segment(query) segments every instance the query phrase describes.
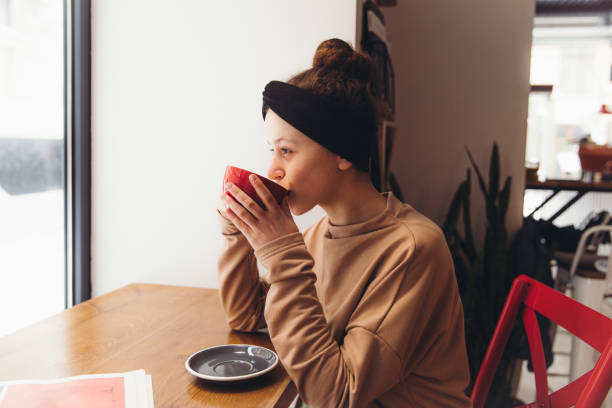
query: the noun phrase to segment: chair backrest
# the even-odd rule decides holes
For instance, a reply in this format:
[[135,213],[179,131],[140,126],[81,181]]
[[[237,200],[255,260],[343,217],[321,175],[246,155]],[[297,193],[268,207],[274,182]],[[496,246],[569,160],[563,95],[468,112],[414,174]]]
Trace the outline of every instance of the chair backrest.
[[[564,407],[591,408],[600,407],[612,384],[612,320],[604,315],[591,309],[553,289],[524,275],[515,278],[509,294],[475,382],[471,397],[474,408],[483,407],[497,367],[519,311],[525,327],[534,370],[536,389],[536,401],[521,407]],[[602,353],[595,368],[566,386],[549,395],[545,361],[540,332],[535,312],[549,318]]]
[[[609,233],[612,239],[612,225],[598,225],[590,228],[583,232],[580,239],[570,268],[569,275],[570,279],[573,277],[576,271],[581,257],[584,251],[587,240],[590,236],[594,234]],[[611,252],[608,259],[608,272],[605,279],[612,283],[612,252]]]

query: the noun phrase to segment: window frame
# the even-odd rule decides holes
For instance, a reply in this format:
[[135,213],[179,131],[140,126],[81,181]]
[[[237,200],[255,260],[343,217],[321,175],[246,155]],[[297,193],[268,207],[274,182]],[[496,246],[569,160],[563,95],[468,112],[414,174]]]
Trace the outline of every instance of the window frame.
[[64,145],[65,153],[64,157],[65,231],[65,275],[66,287],[65,304],[68,308],[91,298],[91,115],[91,0],[64,0],[64,13],[65,17],[64,32],[65,52],[64,65]]

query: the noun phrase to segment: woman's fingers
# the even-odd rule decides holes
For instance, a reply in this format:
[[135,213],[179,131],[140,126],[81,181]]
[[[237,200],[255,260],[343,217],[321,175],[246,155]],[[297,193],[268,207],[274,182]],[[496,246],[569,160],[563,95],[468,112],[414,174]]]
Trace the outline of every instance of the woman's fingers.
[[224,210],[223,215],[234,224],[236,228],[244,234],[248,233],[250,231],[250,227],[238,216],[234,213],[232,209],[228,207]]
[[226,188],[241,206],[247,209],[249,213],[253,215],[256,218],[261,218],[263,214],[264,210],[250,197],[245,193],[238,187],[231,183],[228,183]]
[[225,197],[227,194],[223,192],[218,203],[217,204],[216,209],[219,214],[225,218],[228,219],[227,213],[226,211],[228,207],[225,201]]
[[259,197],[260,197],[265,206],[267,210],[272,210],[278,207],[278,203],[276,201],[274,197],[268,189],[264,184],[258,177],[254,175],[250,175],[249,179]]
[[[255,225],[257,221],[256,217],[241,204],[231,197],[226,194],[224,199],[227,206],[230,211],[225,213],[232,215],[240,220],[240,221],[249,226]],[[233,218],[229,218],[236,224],[236,227],[241,228],[237,225]],[[235,196],[233,190],[231,194]],[[254,204],[259,207],[256,203]]]

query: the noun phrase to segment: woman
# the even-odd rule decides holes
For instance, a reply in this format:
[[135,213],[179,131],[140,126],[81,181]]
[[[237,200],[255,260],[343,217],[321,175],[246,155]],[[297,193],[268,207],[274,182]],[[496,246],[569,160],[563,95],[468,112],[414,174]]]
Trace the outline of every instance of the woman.
[[[332,39],[319,44],[311,68],[293,77],[287,83],[271,81],[263,91],[263,117],[273,153],[268,176],[290,191],[280,207],[260,180],[250,179],[266,207],[261,207],[235,186],[228,186],[235,200],[224,193],[220,207],[224,245],[218,264],[221,297],[231,328],[250,332],[266,326],[282,363],[297,387],[302,400],[310,407],[465,407],[471,404],[464,393],[469,377],[464,337],[462,305],[458,294],[451,257],[442,234],[435,224],[389,193],[380,194],[370,182],[368,167],[376,137],[376,120],[374,103],[368,89],[373,68],[369,56],[355,51],[342,40]],[[301,235],[291,216],[306,212],[318,204],[327,215]],[[267,268],[268,274],[259,278],[257,261]]]

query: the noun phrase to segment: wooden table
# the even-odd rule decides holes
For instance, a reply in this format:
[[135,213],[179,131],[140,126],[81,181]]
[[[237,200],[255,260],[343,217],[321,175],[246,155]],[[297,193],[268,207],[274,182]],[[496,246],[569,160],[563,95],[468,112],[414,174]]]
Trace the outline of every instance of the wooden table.
[[50,379],[76,375],[121,372],[142,369],[152,376],[155,407],[275,407],[288,406],[295,395],[295,387],[280,364],[272,371],[258,378],[240,383],[214,384],[192,377],[184,368],[185,360],[195,352],[206,347],[231,343],[247,343],[273,348],[266,333],[242,333],[233,331],[227,326],[217,290],[146,284],[133,284],[83,303],[50,318],[6,336],[0,338],[0,380],[35,379]]

